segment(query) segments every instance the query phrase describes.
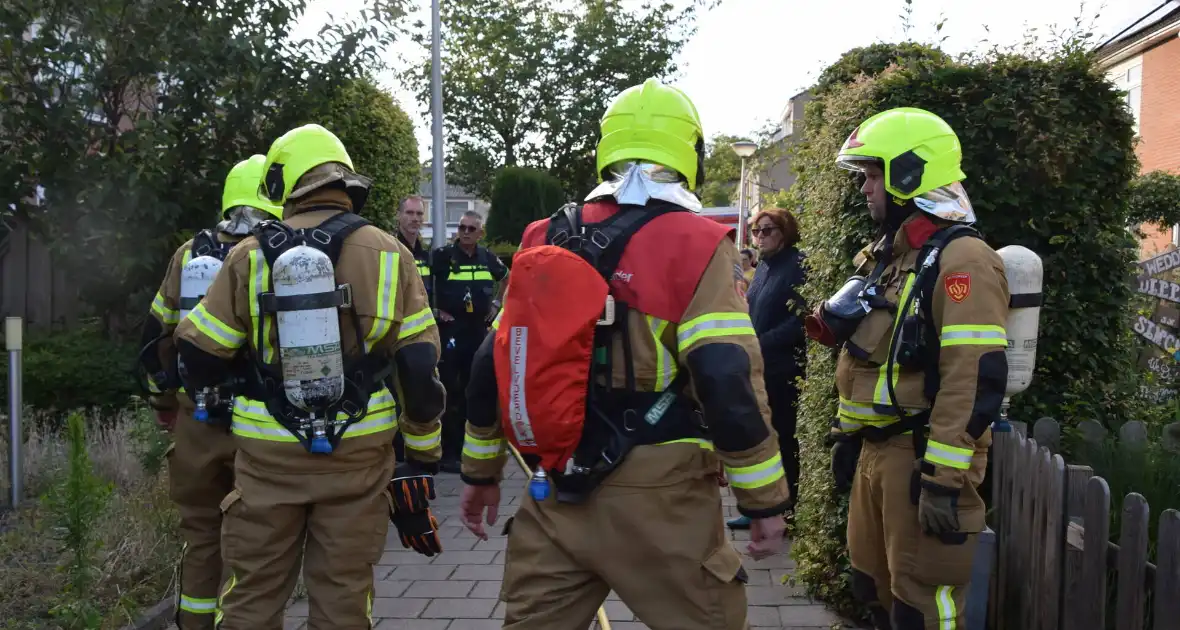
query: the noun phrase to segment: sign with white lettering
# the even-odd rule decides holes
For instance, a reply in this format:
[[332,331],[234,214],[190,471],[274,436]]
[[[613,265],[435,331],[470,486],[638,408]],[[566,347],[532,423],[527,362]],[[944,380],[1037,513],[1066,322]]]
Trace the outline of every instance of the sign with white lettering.
[[1139,263],[1138,264],[1140,275],[1154,276],[1176,268],[1180,266],[1180,250],[1171,250]]
[[1139,276],[1138,281],[1138,293],[1150,295],[1169,301],[1180,303],[1180,284],[1157,278],[1146,276]]

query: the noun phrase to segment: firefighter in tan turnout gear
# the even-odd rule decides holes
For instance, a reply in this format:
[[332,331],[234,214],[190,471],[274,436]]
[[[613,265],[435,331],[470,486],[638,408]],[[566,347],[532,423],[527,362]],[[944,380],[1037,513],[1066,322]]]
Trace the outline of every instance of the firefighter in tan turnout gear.
[[[369,180],[355,173],[345,148],[333,134],[316,124],[294,129],[274,142],[267,155],[259,193],[284,207],[284,222],[266,222],[232,251],[205,298],[180,325],[175,336],[184,367],[182,378],[188,388],[204,386],[233,359],[248,356],[251,375],[233,405],[232,430],[238,448],[234,489],[220,504],[224,515],[222,543],[228,575],[219,598],[218,627],[224,630],[276,630],[283,627],[283,611],[302,567],[309,598],[309,628],[351,630],[372,627],[373,567],[380,559],[391,517],[406,546],[428,555],[440,552],[435,523],[426,504],[434,496],[432,472],[440,454],[439,419],[445,394],[437,378],[438,336],[413,256],[393,237],[358,217],[368,192]],[[395,467],[392,438],[399,428],[404,434],[408,461]],[[384,384],[391,374],[401,408]]]
[[149,374],[150,403],[156,412],[159,425],[173,432],[174,441],[168,452],[170,494],[180,513],[180,530],[184,543],[179,569],[176,625],[182,630],[213,628],[218,588],[222,578],[220,502],[232,490],[235,447],[229,431],[229,409],[225,406],[204,410],[195,421],[193,400],[180,386],[176,368],[178,356],[171,335],[179,322],[196,304],[233,246],[247,236],[253,227],[264,220],[281,217],[281,208],[256,196],[266,156],[255,155],[233,167],[227,176],[222,197],[222,222],[213,230],[204,230],[176,250],[152,306],[144,330],[143,362]]
[[[757,559],[779,552],[789,495],[763,384],[763,361],[739,285],[743,278],[731,231],[696,214],[701,206],[693,192],[702,184],[703,133],[695,107],[682,92],[653,79],[618,94],[605,112],[596,160],[602,183],[579,209],[571,205],[527,228],[514,264],[503,310],[477,354],[468,391],[469,418],[463,456],[462,518],[470,530],[486,540],[485,522],[495,524],[507,440],[513,440],[536,469],[532,489],[510,522],[502,597],[506,602],[506,630],[584,630],[612,588],[646,626],[659,630],[744,630],[747,626],[746,573],[724,530],[717,472],[723,463],[740,512],[752,518],[750,554]],[[584,427],[563,428],[572,415],[584,416]],[[507,410],[513,429],[503,428],[497,409]],[[574,440],[562,446],[547,440],[563,433]],[[559,374],[568,374],[578,387],[561,382]],[[569,446],[572,458],[553,454]],[[598,292],[588,299],[582,283]]]
[[959,139],[946,122],[929,112],[912,107],[881,112],[860,124],[840,150],[838,164],[859,173],[873,220],[881,227],[881,237],[857,257],[858,272],[842,289],[807,319],[808,335],[824,344],[843,348],[837,364],[838,416],[834,421],[832,470],[839,486],[851,486],[848,538],[854,593],[870,606],[876,628],[945,630],[964,627],[964,606],[978,535],[984,528],[985,507],[977,489],[984,476],[993,420],[997,421],[1007,382],[1006,337],[1009,291],[1002,258],[970,227],[976,217],[964,188]]

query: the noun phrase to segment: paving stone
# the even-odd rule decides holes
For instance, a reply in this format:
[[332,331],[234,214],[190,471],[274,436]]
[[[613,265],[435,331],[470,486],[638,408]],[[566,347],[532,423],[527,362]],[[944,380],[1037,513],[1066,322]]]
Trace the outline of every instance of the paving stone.
[[303,630],[306,626],[306,617],[285,617],[284,620],[283,630]]
[[502,580],[504,565],[489,565],[459,565],[455,567],[450,579],[463,580],[476,580],[480,581],[489,580]]
[[399,566],[422,565],[431,564],[432,558],[409,550],[401,550],[401,543],[397,542],[399,550],[386,550],[380,560],[379,565],[392,566]]
[[452,623],[446,630],[501,630],[503,624],[503,620],[493,619],[455,619]]
[[633,612],[621,601],[615,601],[607,600],[602,607],[606,611],[608,620],[629,621],[635,619]]
[[779,625],[780,621],[780,615],[778,609],[773,606],[750,606],[748,609],[747,619],[749,624],[756,627],[761,626],[774,627]]
[[376,626],[378,630],[446,630],[452,621],[448,620],[425,619],[384,619]]
[[392,598],[376,597],[373,601],[373,616],[377,618],[418,618],[432,600],[423,598],[417,599],[400,597]]
[[388,579],[413,581],[424,580],[447,580],[456,567],[448,565],[412,565],[397,567],[388,577]]
[[500,591],[502,586],[502,581],[498,580],[491,580],[487,581],[480,581],[471,592],[468,596],[475,598],[485,598],[498,599],[500,595]]
[[491,564],[502,551],[488,550],[486,551],[453,551],[445,552],[434,557],[431,564],[436,565],[474,565]]
[[496,600],[486,599],[467,599],[437,598],[431,600],[429,606],[421,613],[420,618],[474,619],[488,619],[496,607]]
[[375,582],[374,587],[374,597],[400,597],[409,587],[414,582],[401,580],[380,580]]
[[839,617],[821,605],[791,606],[779,606],[780,621],[783,626],[817,626],[826,627],[842,621]]
[[460,598],[467,597],[477,582],[472,581],[459,581],[445,580],[441,581],[423,580],[414,582],[403,596],[408,597],[435,598]]
[[309,602],[305,599],[301,599],[289,604],[286,611],[286,616],[304,618],[308,617],[309,611]]

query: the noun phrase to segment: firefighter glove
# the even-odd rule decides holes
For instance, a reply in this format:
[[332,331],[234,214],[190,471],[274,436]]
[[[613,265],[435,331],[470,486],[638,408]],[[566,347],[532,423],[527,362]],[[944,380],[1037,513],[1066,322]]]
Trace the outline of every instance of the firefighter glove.
[[438,533],[438,523],[428,508],[414,513],[398,512],[391,513],[391,520],[398,532],[400,540],[404,548],[412,549],[420,554],[431,557],[442,552],[441,542]]
[[835,480],[836,490],[840,493],[848,492],[852,487],[862,444],[861,439],[842,439],[836,441],[832,448],[831,471]]
[[390,492],[392,499],[395,514],[409,515],[425,512],[429,509],[429,501],[436,498],[435,485],[433,476],[414,463],[404,461],[396,466],[390,485]]
[[959,526],[957,505],[958,491],[942,490],[935,490],[924,484],[919,497],[918,510],[918,518],[923,531],[927,534],[936,536],[959,531]]

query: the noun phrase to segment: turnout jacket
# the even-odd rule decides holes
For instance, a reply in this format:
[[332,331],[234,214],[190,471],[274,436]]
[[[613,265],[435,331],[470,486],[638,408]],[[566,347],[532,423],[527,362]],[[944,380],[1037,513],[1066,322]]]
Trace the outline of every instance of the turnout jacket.
[[[642,391],[664,391],[683,370],[690,378],[685,393],[697,403],[709,428],[709,439],[688,439],[637,447],[627,456],[631,466],[643,468],[653,487],[716,474],[720,459],[742,514],[757,518],[785,513],[789,497],[776,434],[771,425],[763,375],[763,360],[739,283],[745,280],[730,229],[691,213],[677,212],[658,216],[631,238],[609,287],[612,295],[627,304],[636,388]],[[474,485],[499,482],[507,451],[500,419],[495,373],[489,343],[485,342],[476,356],[467,393],[469,411],[462,465],[464,480]],[[584,223],[599,222],[619,210],[613,199],[588,203],[583,208]],[[524,232],[521,249],[544,245],[549,219],[533,222]],[[626,387],[622,360],[614,362],[613,387]],[[621,336],[615,337],[613,355],[623,357]],[[498,329],[499,315],[492,326]],[[602,484],[611,485],[610,476]]]
[[[440,455],[440,417],[445,393],[435,370],[439,351],[437,328],[412,255],[396,238],[372,225],[364,226],[346,238],[335,266],[335,283],[352,285],[352,307],[358,316],[366,352],[386,357],[395,364],[394,382],[401,410],[388,388],[382,387],[371,395],[366,417],[349,427],[332,456],[312,455],[270,415],[263,402],[240,396],[235,400],[232,429],[240,449],[266,468],[296,472],[348,470],[376,464],[378,460],[392,456],[392,434],[399,428],[403,433],[408,456],[426,464],[436,462]],[[213,358],[222,363],[247,350],[271,366],[277,362],[278,338],[276,316],[260,317],[258,294],[271,290],[270,271],[256,238],[251,235],[234,248],[204,299],[179,326],[175,336],[183,359],[196,376]],[[293,228],[311,228],[342,212],[351,212],[351,203],[344,191],[320,190],[286,209],[284,222]],[[360,356],[352,316],[340,309],[341,346],[346,361]],[[262,326],[262,347],[258,347],[258,328]]]
[[[939,270],[928,305],[915,298],[915,308],[930,308],[936,339],[937,365],[907,369],[896,366],[892,376],[898,404],[910,414],[929,410],[929,437],[922,467],[922,484],[954,491],[964,487],[973,459],[985,461],[991,441],[990,425],[998,416],[1007,382],[1006,333],[1009,293],[1003,262],[999,255],[981,239],[963,236],[950,242],[939,257]],[[894,329],[905,315],[875,308],[861,323],[839,355],[836,378],[840,400],[834,431],[854,434],[868,426],[886,427],[900,420],[891,403],[886,382],[888,349]],[[920,248],[942,226],[920,211],[906,220],[894,236],[892,260],[880,278],[887,300],[901,308],[914,286]],[[884,247],[884,238],[858,255],[859,273],[868,274]],[[937,376],[937,390],[928,391],[927,373]]]

